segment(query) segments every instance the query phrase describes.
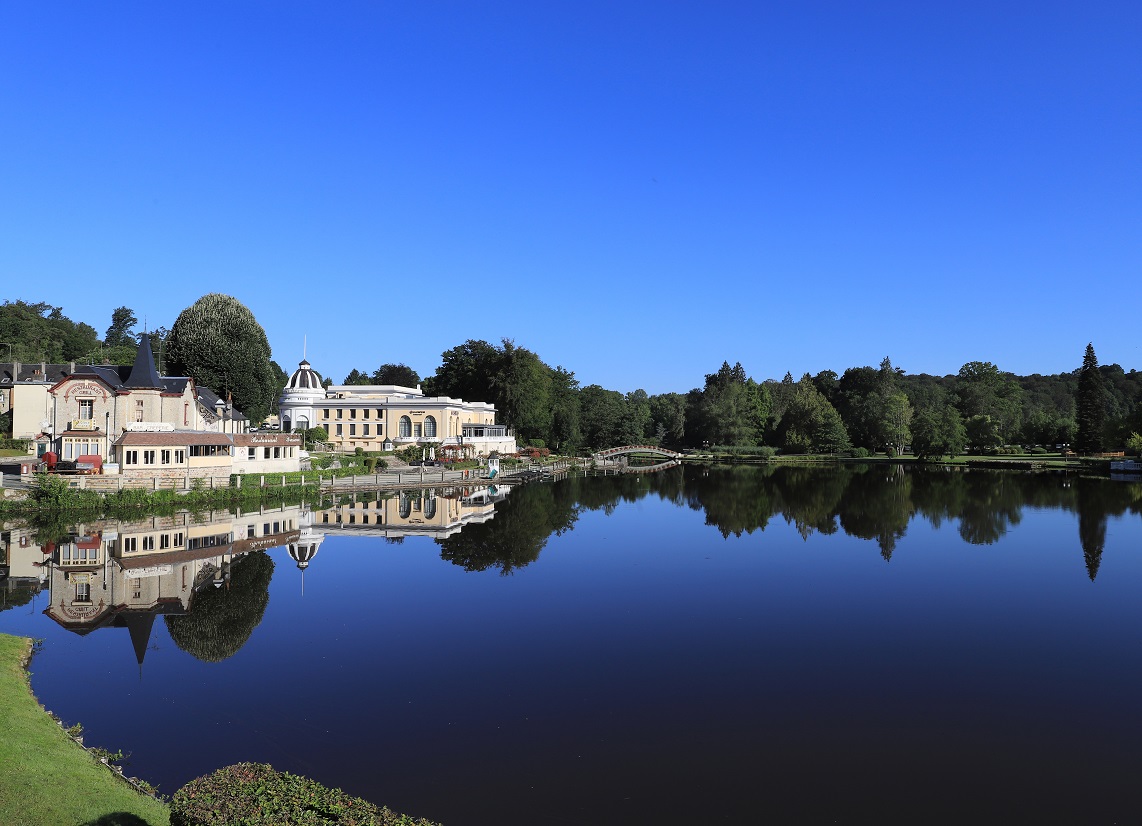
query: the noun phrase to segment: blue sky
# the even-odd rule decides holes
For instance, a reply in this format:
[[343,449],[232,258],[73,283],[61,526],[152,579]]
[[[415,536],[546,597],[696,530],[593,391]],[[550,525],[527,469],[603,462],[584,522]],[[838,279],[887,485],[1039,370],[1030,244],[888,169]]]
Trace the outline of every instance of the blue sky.
[[575,372],[581,382],[620,390],[687,391],[729,359],[759,379],[878,363],[886,355],[909,372],[951,373],[970,360],[988,360],[1018,374],[1076,369],[1090,340],[1102,362],[1142,369],[1137,328],[1142,236],[1142,5],[1136,2],[802,2],[611,2],[5,3],[0,14],[0,298],[49,302],[103,332],[120,304],[161,326],[206,292],[226,292],[245,302],[266,329],[276,360],[289,371],[300,359],[304,335],[313,366],[339,382],[349,370],[398,361],[431,375],[445,350],[467,339],[510,339]]

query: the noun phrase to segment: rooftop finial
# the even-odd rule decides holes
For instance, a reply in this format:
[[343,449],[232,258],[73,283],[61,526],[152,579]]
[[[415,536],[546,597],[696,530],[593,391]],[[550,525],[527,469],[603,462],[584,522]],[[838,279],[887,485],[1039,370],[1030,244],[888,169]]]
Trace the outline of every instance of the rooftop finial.
[[306,351],[307,347],[307,336],[303,333],[303,362],[307,357]]

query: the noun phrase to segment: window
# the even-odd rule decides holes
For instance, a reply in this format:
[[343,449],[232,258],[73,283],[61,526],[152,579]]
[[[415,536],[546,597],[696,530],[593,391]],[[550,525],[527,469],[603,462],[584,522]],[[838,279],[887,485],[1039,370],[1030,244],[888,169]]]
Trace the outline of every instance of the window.
[[144,450],[143,453],[144,464],[149,465],[155,464],[156,454],[156,450]]
[[357,417],[357,409],[351,409],[350,412],[350,418],[352,419],[356,419]]
[[160,549],[169,549],[171,546],[171,539],[170,534],[165,533],[160,535],[159,540],[159,545]]
[[323,419],[329,420],[330,416],[330,409],[327,408],[322,411],[323,415]]
[[76,602],[90,602],[90,583],[84,582],[76,584]]
[[435,438],[437,434],[437,424],[435,419],[432,415],[425,418],[424,427],[424,436],[430,438]]
[[406,438],[412,436],[412,430],[411,419],[407,416],[402,416],[399,421],[399,438]]
[[133,552],[137,550],[137,537],[125,537],[123,540],[123,552]]
[[175,455],[175,464],[185,464],[186,460],[186,451],[181,449],[174,451]]
[[147,536],[142,538],[142,550],[147,551],[154,550],[155,545],[155,541],[153,536]]
[[418,438],[422,437],[423,433],[423,427],[422,423],[418,422],[414,426],[414,435]]
[[274,458],[277,459],[281,458],[281,457],[280,453],[281,449],[280,447],[274,447]]
[[251,445],[248,449],[248,454],[247,458],[250,460],[255,460],[257,457],[257,447]]
[[141,399],[136,401],[135,418],[136,422],[144,422],[144,403]]
[[365,419],[369,419],[370,417],[370,409],[366,408],[363,412],[363,418]]
[[349,436],[356,436],[356,427],[357,427],[355,423],[349,425]]
[[124,459],[124,463],[128,465],[133,465],[138,464],[138,450],[129,450],[125,452]]
[[343,435],[342,429],[343,425],[339,423],[336,426],[336,433],[335,435],[339,437]]
[[169,465],[171,462],[171,452],[169,449],[161,450],[161,464],[165,465]]
[[183,425],[186,426],[189,424],[189,403],[184,403]]
[[79,402],[79,420],[93,420],[93,408],[94,400],[90,399],[81,399]]
[[227,445],[219,445],[210,444],[206,445],[190,445],[190,456],[195,457],[206,457],[224,455],[228,455],[229,450]]
[[370,425],[367,423],[363,425],[363,435],[365,436],[369,436],[370,434]]
[[176,532],[173,536],[173,541],[176,546],[181,546],[183,543],[183,534],[180,532]]
[[255,538],[256,534],[256,527],[252,524],[248,526],[247,533],[247,539],[251,539]]
[[340,408],[338,409],[337,410],[337,417],[338,419],[342,419],[344,410]]
[[264,447],[263,450],[263,458],[265,459],[269,459],[270,457],[270,447]]

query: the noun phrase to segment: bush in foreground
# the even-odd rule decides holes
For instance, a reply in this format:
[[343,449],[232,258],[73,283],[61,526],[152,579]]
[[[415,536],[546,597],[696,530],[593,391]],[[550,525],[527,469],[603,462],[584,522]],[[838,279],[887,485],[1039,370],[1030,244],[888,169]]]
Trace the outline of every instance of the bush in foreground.
[[428,821],[398,814],[335,789],[329,789],[310,779],[275,770],[267,764],[242,763],[220,769],[209,775],[195,779],[177,791],[171,801],[170,826],[435,826]]

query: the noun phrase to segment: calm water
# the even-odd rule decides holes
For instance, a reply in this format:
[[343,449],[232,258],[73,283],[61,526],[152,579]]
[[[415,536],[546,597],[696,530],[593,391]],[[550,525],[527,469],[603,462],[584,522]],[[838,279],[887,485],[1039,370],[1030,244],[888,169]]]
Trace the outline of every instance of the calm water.
[[[251,759],[309,775],[390,807],[447,824],[667,824],[788,822],[1136,822],[1142,749],[1142,484],[1054,475],[689,467],[649,476],[578,479],[495,492],[434,492],[411,500],[217,519],[217,527],[193,526],[195,536],[251,536],[264,523],[271,541],[294,543],[230,559],[203,548],[174,558],[135,557],[132,577],[106,584],[121,563],[106,561],[91,590],[157,588],[152,628],[127,615],[62,619],[58,608],[78,588],[54,566],[37,567],[48,586],[28,603],[9,592],[0,631],[45,638],[32,666],[34,690],[48,708],[85,726],[87,743],[130,752],[127,769],[170,793],[191,778],[229,763]],[[175,579],[190,564],[189,614]],[[122,542],[139,527],[104,528],[102,539]]]

